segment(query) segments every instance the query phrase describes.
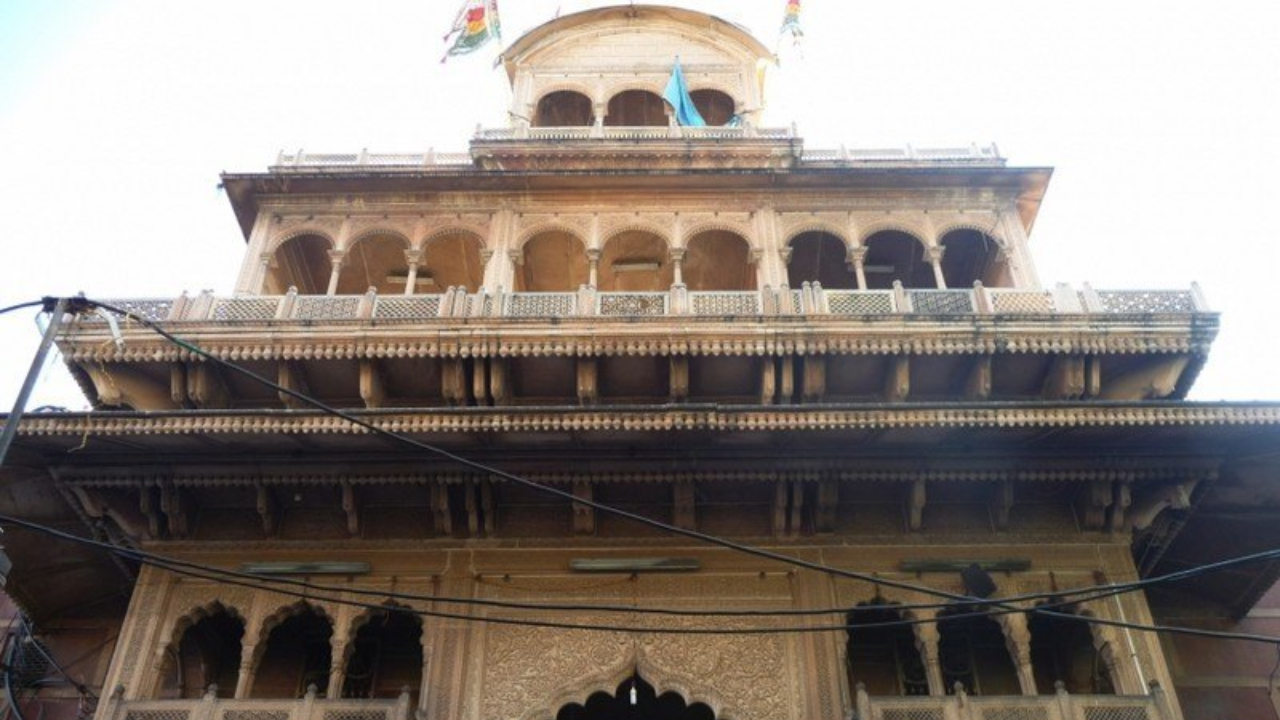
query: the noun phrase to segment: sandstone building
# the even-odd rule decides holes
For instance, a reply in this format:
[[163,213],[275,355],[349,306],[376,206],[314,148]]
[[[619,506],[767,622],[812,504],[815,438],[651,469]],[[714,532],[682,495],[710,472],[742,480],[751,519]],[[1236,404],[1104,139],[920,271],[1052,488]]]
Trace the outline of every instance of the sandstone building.
[[[632,5],[563,16],[524,35],[503,54],[514,95],[508,126],[478,130],[467,153],[281,155],[268,171],[222,178],[248,245],[234,295],[113,301],[223,359],[390,430],[572,494],[575,503],[374,435],[172,343],[136,322],[82,315],[57,340],[95,411],[29,415],[3,479],[5,512],[192,563],[304,579],[326,591],[194,577],[10,529],[10,591],[61,657],[91,656],[80,681],[100,688],[97,720],[592,720],[620,715],[667,720],[1167,720],[1271,713],[1267,647],[1161,636],[1104,622],[1268,630],[1255,608],[1280,573],[1275,560],[1158,589],[1077,602],[1063,610],[1088,622],[1029,611],[1074,588],[1133,581],[1276,546],[1278,405],[1186,402],[1219,326],[1198,290],[1109,290],[1042,283],[1028,241],[1052,171],[1009,165],[994,147],[817,150],[764,121],[759,69],[771,53],[740,27],[694,11]],[[642,526],[583,503],[598,503],[870,578],[858,580],[795,567]],[[999,597],[1038,595],[1003,613],[976,617],[910,585],[971,595],[961,571],[976,564]],[[471,601],[708,611],[835,610],[814,616],[676,616],[477,605]],[[661,97],[678,55],[706,127],[678,126]],[[509,624],[514,620],[619,626],[608,631]]]

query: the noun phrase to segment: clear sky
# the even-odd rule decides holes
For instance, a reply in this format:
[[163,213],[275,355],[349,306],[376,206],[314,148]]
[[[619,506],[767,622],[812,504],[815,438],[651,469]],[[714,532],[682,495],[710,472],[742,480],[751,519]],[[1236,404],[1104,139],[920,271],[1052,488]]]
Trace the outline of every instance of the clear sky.
[[[783,67],[772,75],[767,125],[797,124],[809,147],[951,146],[995,141],[1013,164],[1057,167],[1031,243],[1043,281],[1091,282],[1098,288],[1184,288],[1197,279],[1223,318],[1223,331],[1193,398],[1280,399],[1276,279],[1280,264],[1272,218],[1280,159],[1280,2],[1244,0],[1226,5],[1180,0],[1073,3],[805,0],[803,57],[785,48]],[[463,150],[476,124],[502,126],[509,95],[502,72],[491,69],[495,49],[440,65],[444,35],[461,0],[382,0],[366,3],[313,0],[222,0],[212,3],[134,0],[0,0],[0,305],[79,290],[96,297],[175,296],[183,290],[230,292],[245,245],[217,183],[219,171],[262,171],[282,148],[321,152]],[[29,313],[0,317],[0,405],[10,405],[39,336]],[[785,0],[680,0],[670,3],[707,11],[744,25],[770,45],[776,38]],[[583,0],[502,0],[507,41],[553,15],[612,3]],[[32,402],[80,408],[86,403],[56,363]]]

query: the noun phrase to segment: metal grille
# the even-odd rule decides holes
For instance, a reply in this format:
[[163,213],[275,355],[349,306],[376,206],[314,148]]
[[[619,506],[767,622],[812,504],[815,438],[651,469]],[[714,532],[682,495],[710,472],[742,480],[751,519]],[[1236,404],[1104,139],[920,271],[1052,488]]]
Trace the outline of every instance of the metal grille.
[[[129,312],[154,322],[167,321],[174,304],[173,300],[155,299],[133,299],[131,300],[111,300],[106,303],[128,312]],[[96,315],[86,315],[82,317],[87,321],[103,321],[101,317]]]
[[667,293],[601,293],[598,297],[598,314],[602,316],[662,316],[667,314]]
[[342,709],[324,711],[323,720],[387,720],[388,713],[384,710],[374,710]]
[[379,319],[406,320],[434,318],[439,316],[441,303],[441,297],[437,295],[382,297],[377,299],[374,317]]
[[355,319],[357,314],[362,296],[309,296],[298,298],[294,314],[295,319],[302,320],[328,320]]
[[191,712],[187,709],[173,708],[175,709],[153,710],[130,710],[126,712],[124,720],[188,720]]
[[222,714],[222,720],[289,720],[291,712],[286,710],[244,709],[239,710],[227,709]]
[[825,291],[828,308],[832,314],[845,315],[868,315],[891,314],[895,311],[893,291]]
[[268,321],[274,319],[279,308],[279,298],[229,298],[214,301],[210,318],[219,321]]
[[698,292],[690,294],[694,314],[705,316],[752,316],[760,314],[760,296],[758,292]]
[[944,712],[942,708],[887,708],[882,710],[879,716],[880,720],[944,720]]
[[515,293],[507,297],[505,315],[516,317],[567,317],[575,314],[576,306],[576,294],[570,293]]
[[1107,313],[1187,313],[1196,312],[1192,293],[1186,291],[1098,291],[1097,295]]
[[971,292],[967,291],[933,290],[918,290],[909,292],[914,312],[925,314],[968,314],[974,312]]
[[1084,709],[1084,720],[1150,720],[1150,715],[1145,707],[1130,706],[1126,707],[1120,706],[1098,706]]
[[992,290],[990,294],[994,311],[1003,314],[1049,314],[1054,312],[1054,306],[1051,294],[1044,292],[1002,291]]
[[795,314],[804,314],[803,297],[803,291],[798,289],[794,289],[790,291]]
[[998,706],[982,709],[981,720],[1050,720],[1046,707],[1024,706]]

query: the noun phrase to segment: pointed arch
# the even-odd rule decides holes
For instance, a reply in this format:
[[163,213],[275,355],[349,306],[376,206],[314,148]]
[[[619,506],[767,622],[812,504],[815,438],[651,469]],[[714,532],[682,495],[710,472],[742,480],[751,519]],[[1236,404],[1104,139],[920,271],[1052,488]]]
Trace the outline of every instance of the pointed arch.
[[[1090,623],[1032,611],[1028,613],[1028,627],[1030,635],[1030,653],[1037,693],[1044,695],[1055,694],[1057,682],[1061,681],[1069,693],[1099,695],[1115,694],[1120,683],[1114,672],[1116,648],[1108,628]],[[1092,612],[1077,607],[1058,610],[1067,614],[1084,617],[1095,617]]]
[[410,687],[411,705],[416,705],[416,697],[420,688],[424,656],[421,642],[424,626],[421,617],[409,613],[409,607],[388,601],[381,610],[367,609],[353,619],[349,627],[350,641],[346,645],[342,664],[345,670],[341,697],[365,699],[398,697],[402,687]]
[[234,606],[215,599],[201,603],[184,611],[172,624],[160,651],[163,657],[156,685],[156,696],[162,698],[198,699],[212,686],[216,686],[219,697],[230,697],[235,691],[241,659],[246,622],[240,611]]
[[667,671],[648,659],[642,651],[632,649],[611,666],[600,668],[586,676],[568,679],[544,699],[538,700],[518,720],[556,720],[560,709],[568,705],[584,702],[592,696],[600,694],[613,695],[619,687],[635,676],[643,678],[659,696],[669,693],[676,693],[689,705],[701,704],[707,707],[715,717],[722,717],[726,707],[725,701],[714,690]]
[[335,625],[332,615],[319,605],[302,600],[279,608],[263,620],[254,652],[254,673],[251,696],[255,698],[293,698],[302,696],[313,683],[322,694],[327,689],[332,662],[332,641]]

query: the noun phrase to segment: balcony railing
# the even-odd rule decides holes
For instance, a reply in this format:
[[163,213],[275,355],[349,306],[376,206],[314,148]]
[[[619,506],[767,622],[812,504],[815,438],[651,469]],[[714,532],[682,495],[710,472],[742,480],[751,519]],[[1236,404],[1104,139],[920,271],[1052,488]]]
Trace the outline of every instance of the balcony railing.
[[[976,287],[966,290],[825,290],[819,285],[806,283],[804,287],[735,292],[690,292],[677,286],[668,292],[609,293],[583,287],[577,292],[549,293],[469,293],[458,287],[437,295],[379,295],[371,290],[366,295],[299,295],[216,297],[209,293],[176,298],[130,298],[107,303],[155,322],[218,322],[233,323],[375,321],[392,323],[427,321],[442,318],[468,318],[559,319],[591,317],[640,319],[679,316],[714,318],[806,317],[815,320],[904,316],[942,319],[963,316],[1157,315],[1210,312],[1197,285],[1188,290],[1094,290],[1087,285],[1081,291],[1062,284],[1049,291]],[[91,322],[104,320],[96,315]]]
[[114,696],[104,702],[105,706],[98,716],[102,720],[412,720],[409,692],[402,692],[398,699],[384,700],[332,700],[317,697],[313,689],[302,698],[294,700],[245,700],[217,699],[213,692],[198,700],[124,700]]
[[946,697],[871,697],[859,686],[853,720],[1177,720],[1161,688],[1156,686],[1150,695],[1128,696],[1096,695],[1072,695],[1061,689],[1054,695],[1032,696],[969,696],[961,689],[954,695]]

